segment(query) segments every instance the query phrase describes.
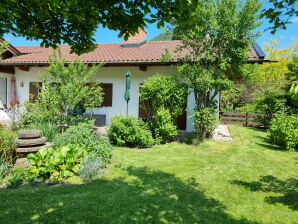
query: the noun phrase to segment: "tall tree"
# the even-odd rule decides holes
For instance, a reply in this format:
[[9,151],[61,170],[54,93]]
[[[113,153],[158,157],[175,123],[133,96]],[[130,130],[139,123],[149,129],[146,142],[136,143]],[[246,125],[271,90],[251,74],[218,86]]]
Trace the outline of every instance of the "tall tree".
[[94,34],[99,24],[112,30],[120,30],[119,36],[123,36],[128,37],[128,35],[136,33],[139,27],[144,28],[146,22],[152,23],[157,21],[159,27],[172,18],[178,19],[182,16],[186,16],[193,7],[191,6],[197,1],[171,0],[149,0],[151,1],[135,0],[60,0],[1,0],[0,9],[0,36],[6,33],[11,33],[17,36],[23,36],[29,39],[42,40],[41,45],[57,47],[58,44],[65,43],[71,45],[74,52],[80,54],[93,50],[95,46]]
[[200,138],[204,138],[209,131],[211,131],[215,121],[215,101],[216,97],[220,91],[229,88],[231,81],[226,77],[226,72],[238,73],[243,64],[247,61],[249,49],[256,34],[252,31],[259,25],[258,20],[260,16],[259,11],[261,7],[261,3],[257,0],[199,0],[195,11],[187,21],[175,21],[173,25],[175,27],[173,33],[175,38],[182,40],[182,45],[179,47],[178,52],[184,52],[183,60],[191,62],[179,65],[178,69],[181,73],[185,81],[193,91],[195,98],[195,124]]
[[9,44],[7,41],[0,41],[0,60],[2,57],[1,56],[6,50]]
[[262,17],[268,19],[271,26],[266,29],[271,30],[272,35],[273,34],[275,33],[277,29],[281,28],[282,29],[286,29],[286,27],[290,22],[291,24],[291,18],[298,16],[298,10],[297,3],[298,5],[298,0],[268,0],[269,5],[271,2],[272,6],[270,8],[266,8],[262,10]]

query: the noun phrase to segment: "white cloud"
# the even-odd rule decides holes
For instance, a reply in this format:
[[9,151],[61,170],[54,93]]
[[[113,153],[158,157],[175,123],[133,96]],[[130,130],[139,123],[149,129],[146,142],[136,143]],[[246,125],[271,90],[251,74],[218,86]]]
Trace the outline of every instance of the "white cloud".
[[291,21],[293,23],[298,23],[298,17],[294,17]]

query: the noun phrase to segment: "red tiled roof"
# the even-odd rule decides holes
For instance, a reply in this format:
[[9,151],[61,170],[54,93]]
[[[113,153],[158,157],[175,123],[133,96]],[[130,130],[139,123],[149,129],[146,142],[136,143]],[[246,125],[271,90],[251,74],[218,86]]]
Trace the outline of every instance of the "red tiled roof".
[[[99,62],[114,64],[137,63],[158,63],[160,58],[166,49],[171,52],[175,50],[180,41],[153,41],[147,42],[137,48],[126,48],[122,47],[123,43],[118,43],[98,44],[96,49],[92,52],[84,54],[80,56],[80,60],[86,63],[101,63]],[[22,55],[10,58],[0,61],[0,65],[9,65],[42,64],[49,64],[49,56],[53,54],[52,48],[45,48],[38,46],[20,46],[15,48],[22,53]],[[63,56],[66,60],[68,62],[74,61],[78,55],[70,54],[70,46],[66,45],[61,45],[61,52]],[[250,51],[248,60],[251,61],[262,59],[261,58],[256,49],[253,46]]]

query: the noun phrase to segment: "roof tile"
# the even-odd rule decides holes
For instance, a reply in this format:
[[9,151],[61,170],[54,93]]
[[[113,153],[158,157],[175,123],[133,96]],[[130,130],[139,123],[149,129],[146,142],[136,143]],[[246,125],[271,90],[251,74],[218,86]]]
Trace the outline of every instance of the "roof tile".
[[[96,49],[92,52],[84,54],[80,56],[80,60],[86,63],[131,63],[154,62],[159,62],[159,60],[166,49],[172,53],[181,42],[179,41],[172,40],[170,41],[153,41],[147,42],[141,46],[137,48],[122,48],[123,43],[118,43],[98,44]],[[24,64],[28,63],[32,64],[36,63],[37,64],[42,63],[46,64],[49,63],[49,56],[53,54],[53,48],[46,48],[38,46],[20,46],[15,48],[22,53],[22,55],[10,58],[0,61],[0,64],[9,64],[13,65],[18,64]],[[77,55],[70,53],[70,45],[61,45],[61,51],[62,55],[66,60],[68,62],[74,61],[76,59]],[[261,58],[258,53],[253,46],[250,50],[248,60],[256,60]]]

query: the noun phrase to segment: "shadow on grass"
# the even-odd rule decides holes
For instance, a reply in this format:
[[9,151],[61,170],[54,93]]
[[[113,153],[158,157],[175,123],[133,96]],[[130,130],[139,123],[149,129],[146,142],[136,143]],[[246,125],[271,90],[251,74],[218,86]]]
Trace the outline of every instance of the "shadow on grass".
[[284,194],[281,196],[269,196],[265,198],[265,201],[270,204],[282,203],[283,204],[287,206],[293,210],[298,210],[298,179],[292,178],[285,180],[280,180],[273,176],[269,175],[267,176],[263,176],[259,181],[247,182],[237,180],[233,180],[232,183],[234,184],[243,186],[247,188],[252,191],[272,192],[277,193]]
[[[271,143],[270,139],[266,136],[255,135],[256,138],[261,140],[261,142],[258,142],[257,145],[259,145],[263,147],[267,148],[271,150],[285,151],[284,148]],[[249,129],[253,130],[260,133],[266,133],[266,129],[262,128],[253,127],[249,127]]]
[[257,224],[255,222],[244,219],[239,220],[235,219],[225,212],[225,206],[217,200],[207,197],[203,192],[199,190],[199,185],[192,179],[185,182],[171,174],[166,173],[159,171],[152,171],[145,167],[138,168],[134,167],[130,167],[123,170],[131,181],[127,182],[121,178],[110,180],[100,179],[86,185],[74,185],[13,190],[0,190],[0,196],[1,200],[0,207],[0,220],[4,223],[58,223],[62,224],[67,223],[78,223],[82,224],[91,223],[179,223],[230,224]]
[[254,127],[246,126],[247,128],[255,131],[265,133],[266,131],[266,129],[262,127]]

